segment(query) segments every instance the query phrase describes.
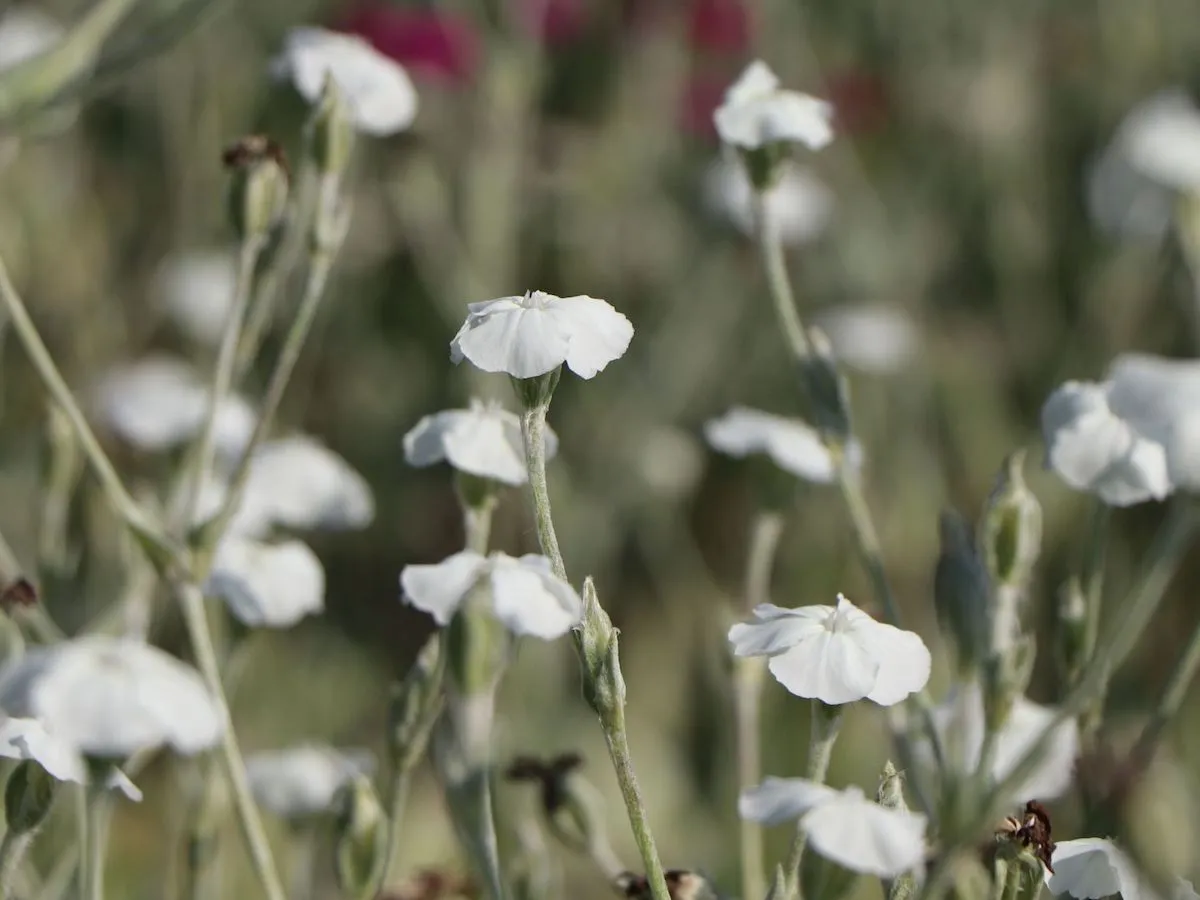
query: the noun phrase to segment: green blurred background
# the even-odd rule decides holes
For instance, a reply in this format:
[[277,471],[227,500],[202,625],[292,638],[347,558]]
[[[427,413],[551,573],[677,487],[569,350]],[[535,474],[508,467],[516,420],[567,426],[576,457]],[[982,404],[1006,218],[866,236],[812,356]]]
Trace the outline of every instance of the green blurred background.
[[[1051,631],[1056,591],[1078,560],[1087,504],[1042,471],[1037,418],[1044,396],[1066,377],[1097,378],[1117,351],[1194,355],[1194,286],[1172,241],[1120,241],[1090,222],[1084,198],[1089,165],[1134,102],[1200,76],[1200,8],[1184,0],[924,0],[761,0],[551,0],[541,27],[535,2],[360,3],[250,0],[214,4],[176,43],[86,95],[75,120],[28,123],[8,136],[0,182],[0,251],[68,381],[82,391],[110,365],[164,349],[209,361],[163,314],[157,271],[173,255],[229,245],[220,150],[243,133],[268,132],[296,156],[306,109],[292,89],[266,73],[289,28],[305,24],[358,27],[408,63],[422,99],[414,129],[390,140],[362,139],[352,181],[354,225],[280,417],[281,426],[314,432],[363,472],[375,490],[379,514],[367,531],[311,538],[328,572],[327,614],[286,633],[263,634],[234,704],[247,751],[314,739],[381,750],[387,683],[406,669],[431,622],[399,604],[397,576],[404,564],[440,560],[463,540],[448,469],[409,470],[400,439],[422,415],[484,395],[511,399],[506,381],[451,366],[447,347],[470,302],[535,289],[609,299],[638,329],[628,354],[589,383],[564,376],[550,417],[563,442],[550,479],[564,553],[573,579],[591,573],[622,634],[632,748],[666,863],[705,869],[728,891],[737,885],[732,727],[724,630],[736,615],[750,523],[760,501],[746,466],[705,450],[701,424],[737,402],[792,416],[803,410],[751,243],[704,203],[704,173],[720,152],[707,119],[724,86],[757,55],[788,84],[836,103],[839,138],[806,162],[837,198],[829,229],[788,256],[803,315],[859,303],[901,309],[919,328],[919,349],[899,372],[850,374],[870,500],[906,620],[935,650],[934,696],[946,685],[948,654],[933,622],[931,590],[938,510],[950,504],[974,519],[1007,452],[1029,446],[1031,484],[1044,506],[1047,534],[1032,607],[1044,637],[1031,697],[1045,703],[1059,697]],[[606,796],[617,851],[637,865],[596,722],[580,699],[572,649],[563,643],[525,646],[504,686],[497,754],[580,750]],[[836,489],[798,488],[775,572],[775,603],[829,603],[838,590],[867,605],[869,594]],[[31,368],[10,336],[3,351],[0,526],[23,560],[35,558],[46,405]],[[165,762],[146,774],[147,803],[120,811],[114,839],[113,897],[173,897],[183,808]],[[51,612],[74,629],[113,600],[120,573],[110,520],[85,482],[71,532],[83,552],[76,576],[46,586]],[[1147,710],[1197,617],[1192,563],[1111,694],[1115,727]],[[806,706],[768,684],[764,771],[799,775],[806,745]],[[424,772],[408,814],[410,865],[459,865],[436,787]],[[836,751],[832,782],[871,785],[886,756],[880,715],[855,709]],[[1152,504],[1118,514],[1110,561],[1110,595],[1117,598],[1162,511]],[[503,501],[493,543],[510,552],[534,551],[537,541],[521,494]],[[1171,739],[1190,791],[1196,789],[1200,721],[1194,701]],[[254,896],[234,828],[229,828],[229,897]],[[130,481],[154,486],[163,465],[111,445]],[[606,896],[608,888],[565,853],[571,897]],[[276,333],[245,390],[254,397],[279,345]],[[533,798],[502,785],[504,815],[522,814]],[[40,7],[67,23],[87,6],[67,0]],[[121,33],[171,5],[147,0]],[[181,629],[168,627],[162,640],[186,654]]]

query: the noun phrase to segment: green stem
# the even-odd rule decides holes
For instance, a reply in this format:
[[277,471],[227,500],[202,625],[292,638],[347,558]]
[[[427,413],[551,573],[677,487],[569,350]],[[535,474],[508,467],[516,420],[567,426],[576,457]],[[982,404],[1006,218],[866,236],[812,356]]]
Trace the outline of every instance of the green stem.
[[29,831],[19,833],[8,830],[0,843],[0,900],[8,900],[15,895],[20,866],[32,842],[35,832]]
[[[633,765],[629,748],[623,702],[618,702],[599,716],[611,761],[619,783],[633,835],[638,846],[653,900],[671,900],[657,849],[650,829],[648,816]],[[522,413],[522,433],[532,502],[539,541],[543,552],[550,560],[555,574],[565,581],[567,574],[553,522],[546,472],[545,435],[548,402],[530,406]],[[577,628],[573,633],[576,650],[583,659],[579,632]]]
[[[1089,528],[1082,564],[1080,584],[1085,603],[1083,636],[1080,658],[1086,662],[1094,655],[1099,632],[1103,602],[1104,561],[1112,509],[1098,499],[1094,499]],[[1103,691],[1080,713],[1080,725],[1084,746],[1088,746],[1099,727],[1104,700]]]
[[[734,661],[734,701],[737,768],[739,793],[761,782],[761,699],[765,662],[762,657],[736,657]],[[784,515],[775,511],[764,511],[757,516],[752,529],[744,586],[745,611],[750,613],[757,605],[768,602],[771,572],[784,526]],[[742,898],[758,898],[764,896],[767,890],[764,863],[763,831],[760,823],[741,818],[739,828],[742,883]]]
[[246,237],[241,246],[234,298],[222,334],[210,389],[207,412],[191,459],[190,486],[182,512],[185,530],[194,521],[203,487],[214,462],[216,429],[220,407],[232,389],[238,345],[253,288],[256,267],[265,242],[261,236]]
[[252,460],[256,450],[266,438],[319,308],[338,247],[313,250],[303,297],[271,376],[252,435],[230,480],[228,491],[221,507],[211,522],[205,526],[206,546],[211,548],[227,528],[237,511],[246,488]]
[[207,619],[203,594],[195,584],[179,583],[174,585],[199,669],[214,699],[219,705],[227,724],[222,734],[221,755],[241,828],[253,866],[268,900],[286,900],[262,821],[250,790],[244,762],[235,732],[229,719],[229,711],[220,670]]
[[88,823],[81,881],[81,896],[87,900],[104,900],[104,880],[109,828],[111,818],[112,802],[107,790],[101,785],[96,785],[87,789],[87,814]]
[[84,77],[105,41],[137,4],[138,0],[99,0],[63,39],[50,49],[15,66],[0,74],[0,120],[7,120],[49,104],[76,79]]
[[411,768],[397,769],[393,775],[389,792],[389,835],[387,855],[383,867],[383,887],[390,885],[400,874],[402,859],[403,833],[402,824],[407,805],[411,781]]
[[1180,709],[1189,687],[1200,667],[1200,623],[1194,630],[1168,681],[1167,686],[1153,715],[1140,734],[1131,754],[1131,758],[1147,763],[1164,730]]
[[1096,652],[1087,663],[1081,677],[1064,698],[1055,717],[1004,778],[999,781],[979,805],[975,818],[967,822],[931,873],[922,892],[924,900],[941,897],[952,878],[952,859],[985,832],[989,825],[1002,814],[1016,788],[1030,775],[1054,739],[1056,728],[1079,713],[1104,692],[1111,674],[1128,656],[1155,612],[1178,565],[1189,547],[1196,528],[1197,514],[1190,498],[1181,496],[1174,500],[1148,554],[1148,561],[1130,593],[1116,608],[1116,614],[1098,640]]
[[[811,707],[809,756],[807,763],[806,778],[821,785],[825,782],[834,745],[839,734],[842,716],[840,708],[828,706],[814,699]],[[808,835],[798,827],[785,864],[788,898],[800,897],[800,871]]]
[[12,325],[43,384],[68,420],[113,509],[128,527],[157,551],[168,556],[176,556],[176,548],[168,539],[159,523],[153,522],[127,491],[91,429],[34,325],[23,302],[12,284],[5,265],[0,258],[0,299],[11,318]]
[[758,191],[753,197],[759,247],[763,264],[776,314],[791,352],[798,361],[804,361],[811,353],[811,345],[805,333],[798,311],[787,270],[783,246],[775,221],[767,212],[766,194]]

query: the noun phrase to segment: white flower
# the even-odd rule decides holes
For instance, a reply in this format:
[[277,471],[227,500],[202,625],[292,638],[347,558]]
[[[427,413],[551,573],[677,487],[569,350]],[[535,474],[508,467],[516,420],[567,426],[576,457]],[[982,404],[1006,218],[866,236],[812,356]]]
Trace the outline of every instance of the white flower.
[[[827,228],[832,216],[835,201],[832,192],[809,171],[789,161],[781,162],[777,176],[765,196],[765,213],[771,221],[771,227],[785,244],[801,244],[815,239]],[[754,191],[744,166],[739,160],[724,156],[709,167],[705,176],[704,193],[710,208],[725,217],[744,234],[751,236],[757,233],[754,206]]]
[[807,833],[809,845],[822,856],[851,871],[890,878],[921,868],[924,862],[926,817],[908,810],[890,809],[869,800],[856,785],[840,791],[805,779],[768,777],[761,785],[743,790],[739,798],[739,814],[743,818],[772,826],[799,818],[799,827]]
[[[804,422],[736,405],[722,416],[705,423],[704,430],[707,441],[715,450],[739,458],[759,453],[766,454],[777,466],[798,477],[818,483],[830,483],[836,475],[831,455],[817,432]],[[853,467],[861,466],[861,445],[854,441],[847,448],[848,460]]]
[[[135,363],[120,367],[103,377],[93,395],[94,403],[105,424],[125,441],[143,450],[155,452],[173,448],[195,437],[203,426],[208,413],[210,389],[187,363],[171,357],[152,356]],[[248,442],[256,422],[256,415],[245,400],[236,396],[227,396],[218,407],[215,436],[217,451],[225,456],[238,456]]]
[[[311,437],[297,435],[264,443],[255,452],[251,461],[244,495],[231,524],[231,530],[241,535],[263,537],[276,527],[300,530],[323,529],[335,530],[364,528],[374,519],[374,500],[369,484],[344,459]],[[226,495],[227,485],[208,481],[202,491],[198,520],[203,521],[214,514]]]
[[843,704],[866,698],[882,706],[892,706],[925,686],[931,671],[931,656],[919,635],[877,622],[839,593],[836,607],[816,605],[787,609],[764,603],[753,609],[757,622],[735,624],[728,633],[736,656],[768,656],[770,673],[789,691],[801,697],[818,699],[830,705]]
[[1084,838],[1057,842],[1051,859],[1054,873],[1044,872],[1045,884],[1053,894],[1067,894],[1080,900],[1093,900],[1119,894],[1126,900],[1154,900],[1156,894],[1146,881],[1140,877],[1133,862],[1111,840],[1095,838]]
[[[38,719],[6,717],[0,712],[0,757],[15,760],[31,760],[37,763],[56,780],[86,785],[89,780],[88,768],[79,750],[73,745],[48,731]],[[120,792],[134,802],[142,801],[142,793],[122,771],[114,766],[105,781],[106,787]]]
[[[423,468],[445,460],[459,471],[511,485],[523,485],[528,478],[525,460],[520,418],[494,403],[486,404],[473,400],[469,409],[447,410],[423,417],[404,437],[405,458],[410,465]],[[557,437],[547,426],[545,434],[546,458],[552,458],[557,450]]]
[[1171,226],[1175,192],[1200,193],[1200,111],[1183,89],[1168,89],[1151,96],[1133,108],[1122,122],[1112,142],[1098,158],[1089,175],[1088,198],[1091,213],[1100,225],[1114,232],[1159,238]]
[[6,10],[0,18],[0,71],[11,68],[48,50],[62,38],[64,31],[61,25],[38,8],[29,4],[23,4]]
[[814,317],[814,324],[826,335],[838,360],[864,372],[875,374],[888,374],[904,368],[913,358],[919,348],[919,333],[911,318],[901,308],[876,304],[857,304],[831,308]]
[[1175,488],[1200,489],[1200,363],[1133,354],[1117,358],[1103,383],[1069,381],[1052,394],[1042,409],[1042,429],[1047,446],[1049,466],[1071,487],[1092,492],[1111,505],[1123,506],[1165,497]]
[[246,767],[252,793],[262,807],[281,818],[294,819],[332,812],[338,790],[356,775],[370,773],[374,767],[373,756],[366,750],[340,750],[329,747],[307,744],[282,750],[256,753],[247,758]]
[[440,626],[446,625],[469,595],[478,587],[486,588],[494,616],[517,635],[530,635],[548,640],[558,638],[579,622],[582,612],[582,600],[572,586],[554,575],[547,557],[529,554],[516,559],[498,551],[486,557],[471,551],[461,551],[434,565],[409,565],[402,571],[400,580],[405,598],[414,606],[430,614]]
[[362,132],[376,136],[384,136],[403,131],[411,125],[417,110],[417,92],[405,69],[360,38],[313,27],[294,28],[288,35],[283,53],[276,63],[276,71],[290,77],[297,90],[309,103],[315,103],[320,97],[327,75],[332,78],[345,97],[354,115],[356,127]]
[[221,597],[238,620],[249,627],[287,628],[305,616],[321,612],[324,607],[325,575],[320,561],[307,545],[297,540],[269,544],[235,534],[225,537],[218,546],[205,587],[206,594]]
[[[986,729],[982,692],[978,683],[974,681],[957,686],[933,711],[933,722],[949,764],[962,773],[974,773],[979,764]],[[1032,797],[1048,800],[1063,796],[1071,787],[1079,745],[1078,730],[1074,718],[1057,724],[1050,744],[1026,779],[1013,789],[1010,799],[1016,803]],[[991,768],[992,778],[997,782],[1005,779],[1056,717],[1056,710],[1018,696],[1007,721],[997,736]],[[932,764],[932,752],[926,741],[917,745],[921,755]]]
[[202,344],[214,346],[219,343],[234,300],[237,279],[236,260],[232,254],[224,250],[188,251],[169,258],[159,268],[155,286],[157,302],[186,335]]
[[165,744],[186,755],[209,749],[219,740],[226,723],[223,712],[194,669],[162,651],[135,640],[94,635],[30,651],[0,672],[0,708],[13,717],[37,718],[47,730],[88,756],[121,757]]
[[628,319],[603,300],[582,295],[563,298],[537,290],[521,296],[511,296],[469,305],[468,317],[451,343],[451,360],[457,364],[465,358],[483,371],[507,373],[515,378],[530,378],[550,372],[564,363],[579,377],[590,379],[625,352],[633,336],[633,328]]
[[739,78],[726,92],[723,104],[714,112],[714,122],[721,139],[729,145],[751,150],[779,142],[795,142],[804,144],[815,151],[829,144],[833,137],[831,122],[833,110],[829,103],[799,92],[781,89],[779,80],[765,63],[755,60],[747,67]]

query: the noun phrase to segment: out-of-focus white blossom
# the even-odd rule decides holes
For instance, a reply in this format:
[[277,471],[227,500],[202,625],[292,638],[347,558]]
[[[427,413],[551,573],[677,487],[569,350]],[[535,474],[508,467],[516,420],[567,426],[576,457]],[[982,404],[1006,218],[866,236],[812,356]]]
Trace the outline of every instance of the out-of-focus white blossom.
[[180,253],[165,260],[159,269],[155,285],[156,301],[184,334],[201,344],[215,346],[219,343],[235,299],[237,276],[237,264],[233,254],[225,250],[207,250]]
[[332,813],[337,792],[356,775],[370,773],[374,768],[374,759],[368,750],[341,750],[311,743],[281,750],[260,752],[249,756],[245,762],[252,795],[262,807],[277,816],[287,819],[298,819]]
[[813,317],[813,322],[828,338],[836,358],[851,367],[870,374],[890,374],[905,368],[917,353],[920,343],[920,337],[917,327],[907,313],[897,307],[878,304],[855,304],[838,306],[821,312]]
[[826,146],[833,138],[832,121],[833,109],[829,103],[800,92],[780,88],[780,81],[764,62],[756,60],[745,69],[736,82],[727,89],[723,102],[714,113],[714,123],[721,138],[727,145],[750,150],[781,142],[802,143],[814,151]]
[[[770,220],[770,227],[786,245],[797,245],[811,241],[825,231],[832,217],[835,203],[833,193],[807,169],[787,160],[782,164],[765,198],[765,214]],[[705,176],[704,189],[705,199],[712,210],[727,219],[744,234],[751,236],[757,233],[753,188],[744,166],[739,159],[723,156],[709,167]]]
[[313,551],[301,541],[293,540],[277,543],[265,543],[235,534],[225,537],[217,548],[205,587],[206,594],[222,598],[238,621],[249,627],[288,628],[306,616],[321,612],[324,607],[325,578],[323,567]]
[[[735,406],[720,417],[708,421],[704,427],[706,439],[713,448],[728,455],[740,458],[760,453],[768,456],[777,466],[798,477],[818,483],[830,483],[836,475],[831,455],[817,432],[802,421],[783,417],[751,408]],[[853,440],[847,448],[848,461],[854,466],[861,466],[862,446]]]
[[[470,408],[447,410],[423,417],[404,437],[405,461],[416,467],[429,466],[445,460],[458,471],[516,486],[528,481],[520,419],[517,415],[502,408],[497,404],[472,401]],[[548,425],[545,430],[546,459],[556,455],[558,439]]]

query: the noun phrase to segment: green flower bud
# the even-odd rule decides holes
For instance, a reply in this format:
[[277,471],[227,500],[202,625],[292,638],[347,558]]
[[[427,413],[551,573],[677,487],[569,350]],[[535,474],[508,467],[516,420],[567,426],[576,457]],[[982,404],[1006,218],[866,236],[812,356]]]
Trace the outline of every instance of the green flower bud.
[[386,859],[388,834],[387,819],[369,779],[361,774],[356,776],[340,791],[336,824],[336,845],[335,868],[338,887],[351,898],[372,897],[383,874],[382,869]]
[[32,833],[44,822],[50,811],[57,793],[59,782],[34,760],[24,760],[15,767],[10,775],[5,788],[5,813],[9,830],[17,834]]
[[751,149],[741,149],[740,154],[750,183],[757,192],[768,192],[776,183],[783,168],[783,164],[790,154],[791,147],[785,142],[778,142]]
[[1042,536],[1042,513],[1040,505],[1025,483],[1022,470],[1025,457],[1025,450],[1016,450],[1006,459],[984,511],[980,531],[983,558],[995,585],[1023,589],[1028,582],[1040,553]]
[[542,375],[526,378],[511,378],[511,383],[517,396],[526,410],[532,410],[549,406],[561,376],[562,365]]
[[891,760],[887,760],[880,778],[877,791],[877,802],[885,808],[897,810],[909,810],[903,792],[904,778],[903,773],[897,770]]
[[308,124],[307,141],[307,151],[311,156],[319,173],[340,176],[348,166],[353,148],[356,134],[345,96],[331,76],[327,72],[322,91]]
[[282,223],[287,203],[289,180],[289,171],[283,151],[275,141],[262,135],[244,137],[225,151],[224,158],[226,166],[232,173],[229,196],[229,213],[235,232],[245,241],[255,240],[264,245],[278,226]]
[[585,699],[603,722],[625,709],[626,688],[620,666],[618,631],[599,602],[593,579],[589,576],[584,582],[582,596],[584,607],[580,631],[580,642],[583,690]]
[[958,513],[947,509],[939,518],[941,549],[934,574],[934,599],[936,615],[944,634],[951,640],[957,652],[957,667],[961,676],[968,677],[981,668],[990,651],[989,586],[986,571],[977,553],[971,527]]
[[800,364],[801,381],[811,403],[814,421],[819,431],[827,437],[833,438],[839,445],[846,445],[852,434],[848,382],[840,371],[830,343],[824,333],[816,328],[810,328],[807,334],[811,353]]
[[394,770],[400,772],[411,770],[417,763],[425,751],[433,726],[442,710],[444,701],[443,685],[445,668],[441,633],[434,633],[427,640],[405,678],[393,686],[389,712],[389,749]]

